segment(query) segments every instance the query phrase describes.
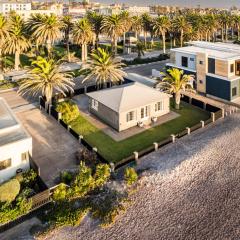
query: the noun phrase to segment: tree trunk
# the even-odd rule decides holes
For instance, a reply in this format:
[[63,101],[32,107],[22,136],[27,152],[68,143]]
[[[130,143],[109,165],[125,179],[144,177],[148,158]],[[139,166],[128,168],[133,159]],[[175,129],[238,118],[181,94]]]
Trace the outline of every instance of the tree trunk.
[[237,39],[240,40],[240,35],[239,26],[237,29]]
[[225,39],[227,42],[228,40],[228,25],[226,25]]
[[231,37],[233,41],[234,35],[234,30],[232,26],[231,31]]
[[71,62],[71,58],[69,45],[69,41],[67,41],[66,46],[67,50],[68,62]]
[[165,37],[165,33],[166,32],[162,33],[162,37],[163,47],[163,52],[165,55],[166,51],[166,46]]
[[154,41],[152,36],[151,39],[151,49],[153,49]]
[[179,91],[175,93],[175,109],[179,110],[180,108],[180,102],[181,96],[180,91]]
[[174,36],[173,41],[173,46],[176,47],[176,38]]
[[114,41],[114,54],[116,57],[117,53],[117,38],[115,36]]
[[48,56],[51,57],[51,42],[47,42],[47,46]]
[[85,52],[84,50],[85,54],[85,62],[87,62],[88,56],[88,48],[87,44],[83,44],[85,45]]
[[18,71],[19,69],[20,59],[20,55],[18,51],[16,51],[15,54],[15,70]]
[[224,42],[224,28],[222,26],[221,31],[222,42]]
[[183,46],[183,29],[181,29],[180,40],[180,44],[182,48]]
[[144,42],[145,50],[147,47],[147,33],[148,32],[144,31]]
[[99,34],[96,34],[96,50],[99,46]]
[[82,63],[85,63],[85,47],[83,43],[82,46],[82,52],[81,53]]

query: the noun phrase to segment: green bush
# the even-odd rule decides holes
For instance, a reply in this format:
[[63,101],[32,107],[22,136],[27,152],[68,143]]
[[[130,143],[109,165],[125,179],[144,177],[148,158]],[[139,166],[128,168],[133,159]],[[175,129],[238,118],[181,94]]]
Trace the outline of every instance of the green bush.
[[59,185],[54,191],[53,195],[53,199],[56,201],[62,201],[66,200],[68,192],[67,186],[66,185],[62,183],[62,184]]
[[73,179],[73,177],[72,173],[71,173],[67,171],[64,171],[60,173],[60,178],[61,182],[62,182],[69,185]]
[[0,224],[15,220],[18,217],[22,215],[27,213],[31,208],[32,206],[32,202],[26,199],[18,198],[15,206],[12,206],[12,204],[7,204],[7,203],[1,206],[0,211]]
[[13,179],[5,183],[0,186],[0,202],[8,202],[10,203],[15,200],[16,196],[19,194],[20,190],[20,184],[18,180],[17,179]]
[[94,189],[95,182],[93,177],[92,174],[92,169],[88,167],[82,162],[81,161],[79,172],[74,181],[71,189],[72,191],[72,195],[78,197],[82,197],[86,195],[87,193],[93,189]]
[[74,120],[78,117],[80,113],[79,112],[78,106],[73,102],[69,100],[70,101],[67,101],[61,102],[57,104],[56,111],[62,113],[62,120],[67,124],[68,124]]
[[22,173],[22,179],[21,184],[22,188],[29,187],[27,188],[32,188],[36,183],[37,177],[37,173],[32,169],[31,169],[27,171]]
[[95,180],[95,187],[103,186],[106,183],[110,176],[110,168],[108,164],[98,164],[96,168],[96,171],[94,176]]
[[128,185],[132,185],[133,184],[137,181],[138,177],[138,176],[134,168],[129,167],[125,169],[124,178]]

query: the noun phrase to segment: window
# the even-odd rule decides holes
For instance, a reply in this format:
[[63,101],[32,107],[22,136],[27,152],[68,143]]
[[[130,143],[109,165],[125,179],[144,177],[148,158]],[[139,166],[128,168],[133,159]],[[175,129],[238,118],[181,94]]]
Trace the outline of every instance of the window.
[[237,94],[237,87],[233,87],[235,88],[232,88],[232,97],[236,96]]
[[198,81],[200,82],[198,83],[203,84],[203,81],[201,80]]
[[183,56],[182,57],[182,66],[184,67],[188,67],[188,58]]
[[161,102],[159,102],[155,104],[155,112],[163,110],[163,103]]
[[94,99],[93,98],[91,102],[91,106],[94,110],[98,111],[98,101]]
[[234,64],[231,64],[230,67],[230,72],[233,73],[234,71]]
[[130,111],[132,112],[128,112],[127,115],[127,122],[129,122],[133,120],[134,120],[134,111]]
[[149,116],[149,108],[150,107],[146,106],[142,108],[141,109],[141,118],[145,118]]
[[216,74],[215,73],[215,59],[211,58],[208,58],[208,73]]
[[201,65],[203,65],[203,61],[200,60],[199,63]]
[[28,152],[24,152],[26,153],[22,153],[21,156],[21,161],[24,162],[28,160]]
[[7,159],[7,160],[0,161],[0,170],[3,170],[11,166],[11,159]]
[[194,61],[194,58],[190,58],[190,61]]

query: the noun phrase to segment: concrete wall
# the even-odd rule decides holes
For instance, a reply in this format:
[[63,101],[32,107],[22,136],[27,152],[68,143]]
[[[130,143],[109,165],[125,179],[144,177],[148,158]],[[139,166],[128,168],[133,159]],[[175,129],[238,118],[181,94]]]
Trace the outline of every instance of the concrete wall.
[[[163,102],[163,110],[161,111],[155,112],[155,106],[156,102],[152,103],[146,105],[136,109],[132,109],[126,112],[121,112],[119,116],[119,131],[122,131],[127,129],[131,127],[137,126],[138,122],[142,122],[146,125],[151,124],[152,121],[151,120],[152,117],[159,117],[166,114],[170,112],[170,99],[168,98],[160,100],[159,99],[159,103],[161,101]],[[150,112],[149,117],[142,119],[141,118],[141,108],[146,106],[149,106],[149,110]],[[133,111],[134,111],[134,120],[127,122],[127,113]]]
[[118,113],[109,108],[102,104],[98,102],[98,108],[97,112],[93,107],[92,109],[91,104],[92,98],[89,97],[89,111],[99,118],[101,120],[106,123],[112,127],[117,130],[119,129],[119,122]]
[[29,152],[30,156],[32,155],[32,140],[33,139],[29,138],[27,139],[10,144],[5,145],[1,147],[0,148],[0,161],[6,160],[10,158],[11,160],[11,165],[10,167],[3,170],[0,170],[0,183],[6,181],[12,177],[16,175],[16,170],[20,168],[24,169],[25,170],[30,168],[29,160],[24,162],[22,162],[21,155],[23,153]]
[[175,64],[179,67],[183,67],[182,64],[182,56],[187,57],[188,59],[188,67],[186,67],[190,70],[196,70],[196,55],[192,54],[188,54],[180,52],[175,52]]

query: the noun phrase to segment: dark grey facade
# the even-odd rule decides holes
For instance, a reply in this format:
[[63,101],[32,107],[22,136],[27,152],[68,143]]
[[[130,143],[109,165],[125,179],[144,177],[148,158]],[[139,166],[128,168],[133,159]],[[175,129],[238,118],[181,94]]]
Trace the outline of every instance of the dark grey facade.
[[235,81],[224,80],[220,78],[209,76],[207,74],[206,79],[206,94],[207,94],[220,98],[230,101],[231,101],[240,96],[240,89],[239,87],[240,83],[240,79],[234,80]]

